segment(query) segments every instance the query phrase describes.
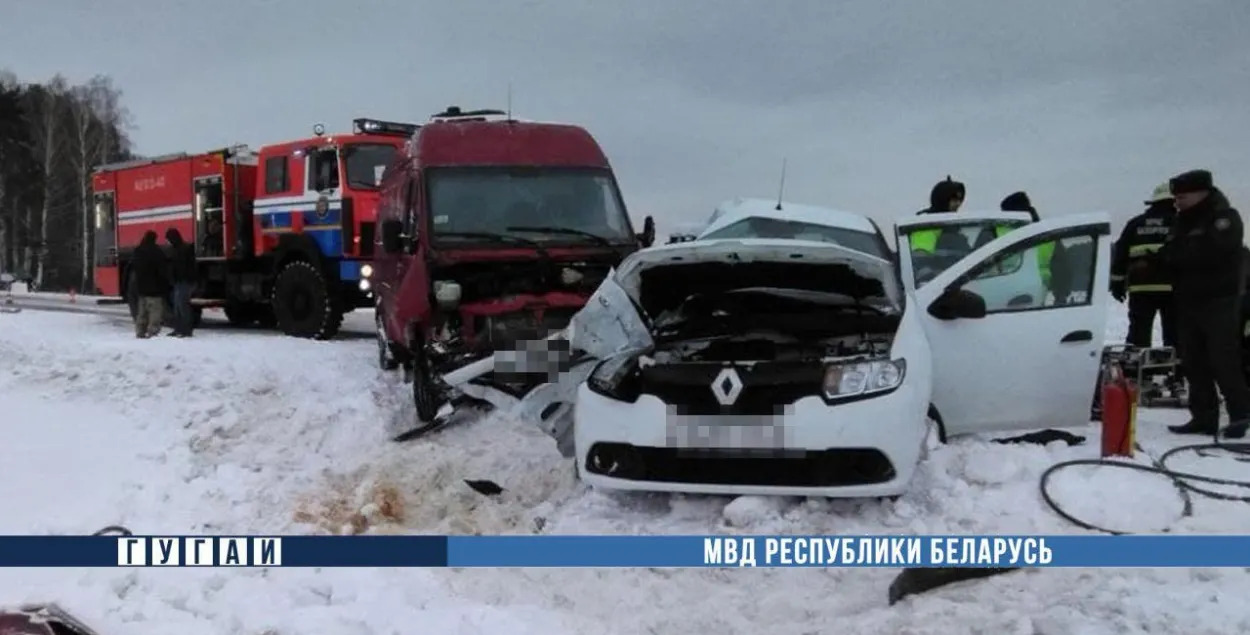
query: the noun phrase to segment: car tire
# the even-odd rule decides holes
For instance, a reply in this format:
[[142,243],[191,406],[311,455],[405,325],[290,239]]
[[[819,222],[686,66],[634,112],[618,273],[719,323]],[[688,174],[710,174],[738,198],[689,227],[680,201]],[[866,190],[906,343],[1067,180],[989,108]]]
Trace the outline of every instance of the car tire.
[[442,405],[443,399],[435,378],[433,369],[426,353],[423,340],[416,340],[411,346],[412,395],[418,423],[422,425],[428,425],[433,423],[437,417],[438,411]]
[[304,261],[294,261],[284,266],[275,281],[270,302],[278,325],[286,335],[302,338],[324,340],[333,338],[338,333],[343,317],[336,298],[325,275],[314,264]]

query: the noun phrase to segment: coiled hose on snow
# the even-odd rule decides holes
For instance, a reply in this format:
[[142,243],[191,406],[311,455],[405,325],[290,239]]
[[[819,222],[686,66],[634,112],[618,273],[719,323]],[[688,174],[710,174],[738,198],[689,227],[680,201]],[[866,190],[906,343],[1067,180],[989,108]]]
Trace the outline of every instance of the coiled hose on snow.
[[1219,478],[1175,470],[1166,467],[1168,460],[1183,453],[1192,452],[1204,457],[1218,456],[1221,451],[1234,455],[1239,462],[1250,463],[1250,443],[1242,442],[1229,443],[1221,441],[1217,430],[1211,443],[1193,444],[1172,448],[1156,459],[1147,452],[1138,444],[1134,444],[1135,450],[1151,458],[1151,466],[1112,459],[1080,459],[1061,462],[1051,466],[1040,476],[1039,485],[1042,499],[1056,514],[1078,527],[1114,535],[1127,535],[1133,532],[1111,529],[1080,519],[1062,507],[1052,496],[1049,490],[1050,479],[1057,472],[1076,466],[1103,466],[1165,476],[1173,483],[1184,506],[1180,518],[1191,517],[1193,512],[1193,494],[1212,499],[1250,503],[1250,494],[1239,496],[1200,487],[1198,483],[1235,487],[1250,491],[1250,480]]
[[[1244,502],[1250,503],[1250,494],[1238,496],[1199,487],[1196,483],[1228,486],[1250,490],[1250,480],[1225,479],[1174,470],[1167,467],[1168,460],[1185,452],[1193,452],[1201,456],[1215,456],[1222,451],[1234,455],[1239,462],[1250,463],[1250,443],[1242,442],[1229,443],[1221,441],[1218,430],[1210,443],[1194,444],[1172,448],[1155,459],[1138,444],[1134,444],[1134,450],[1151,458],[1151,466],[1110,459],[1081,459],[1065,461],[1050,466],[1039,478],[1040,493],[1045,503],[1057,514],[1069,522],[1084,529],[1115,535],[1126,535],[1130,532],[1102,527],[1077,517],[1063,508],[1052,496],[1049,490],[1050,480],[1055,473],[1076,466],[1104,466],[1166,476],[1173,484],[1184,504],[1180,518],[1191,517],[1193,512],[1193,494],[1217,500]],[[892,605],[908,596],[926,592],[952,583],[1000,575],[1019,568],[995,568],[989,569],[967,568],[915,568],[903,570],[889,586],[888,601]]]

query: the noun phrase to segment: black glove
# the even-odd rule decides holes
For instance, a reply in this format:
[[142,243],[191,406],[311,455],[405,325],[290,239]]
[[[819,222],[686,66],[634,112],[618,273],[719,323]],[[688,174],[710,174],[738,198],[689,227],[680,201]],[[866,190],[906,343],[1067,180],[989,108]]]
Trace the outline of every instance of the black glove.
[[1127,297],[1126,284],[1123,280],[1119,280],[1110,282],[1110,290],[1113,298],[1117,301],[1123,303]]

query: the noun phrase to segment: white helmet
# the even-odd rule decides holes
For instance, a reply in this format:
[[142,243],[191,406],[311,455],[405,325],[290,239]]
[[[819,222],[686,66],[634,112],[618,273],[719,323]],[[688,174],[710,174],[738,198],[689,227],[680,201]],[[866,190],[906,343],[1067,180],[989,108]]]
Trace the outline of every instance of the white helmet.
[[1169,182],[1164,182],[1154,189],[1149,199],[1144,202],[1147,205],[1151,205],[1157,203],[1171,200],[1174,198],[1171,191]]

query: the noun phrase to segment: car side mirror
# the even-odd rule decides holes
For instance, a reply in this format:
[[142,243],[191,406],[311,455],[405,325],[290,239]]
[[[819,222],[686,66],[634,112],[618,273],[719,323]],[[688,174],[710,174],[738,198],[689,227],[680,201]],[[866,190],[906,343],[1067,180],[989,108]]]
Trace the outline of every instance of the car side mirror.
[[643,231],[637,235],[637,240],[643,248],[651,247],[654,242],[656,235],[656,230],[653,217],[649,216],[644,218]]
[[381,234],[382,248],[385,253],[392,254],[396,254],[403,251],[403,222],[396,220],[385,220],[381,226]]
[[939,296],[928,308],[929,314],[941,320],[968,319],[981,319],[987,315],[987,306],[984,298],[976,293],[962,288],[960,289],[948,289]]

